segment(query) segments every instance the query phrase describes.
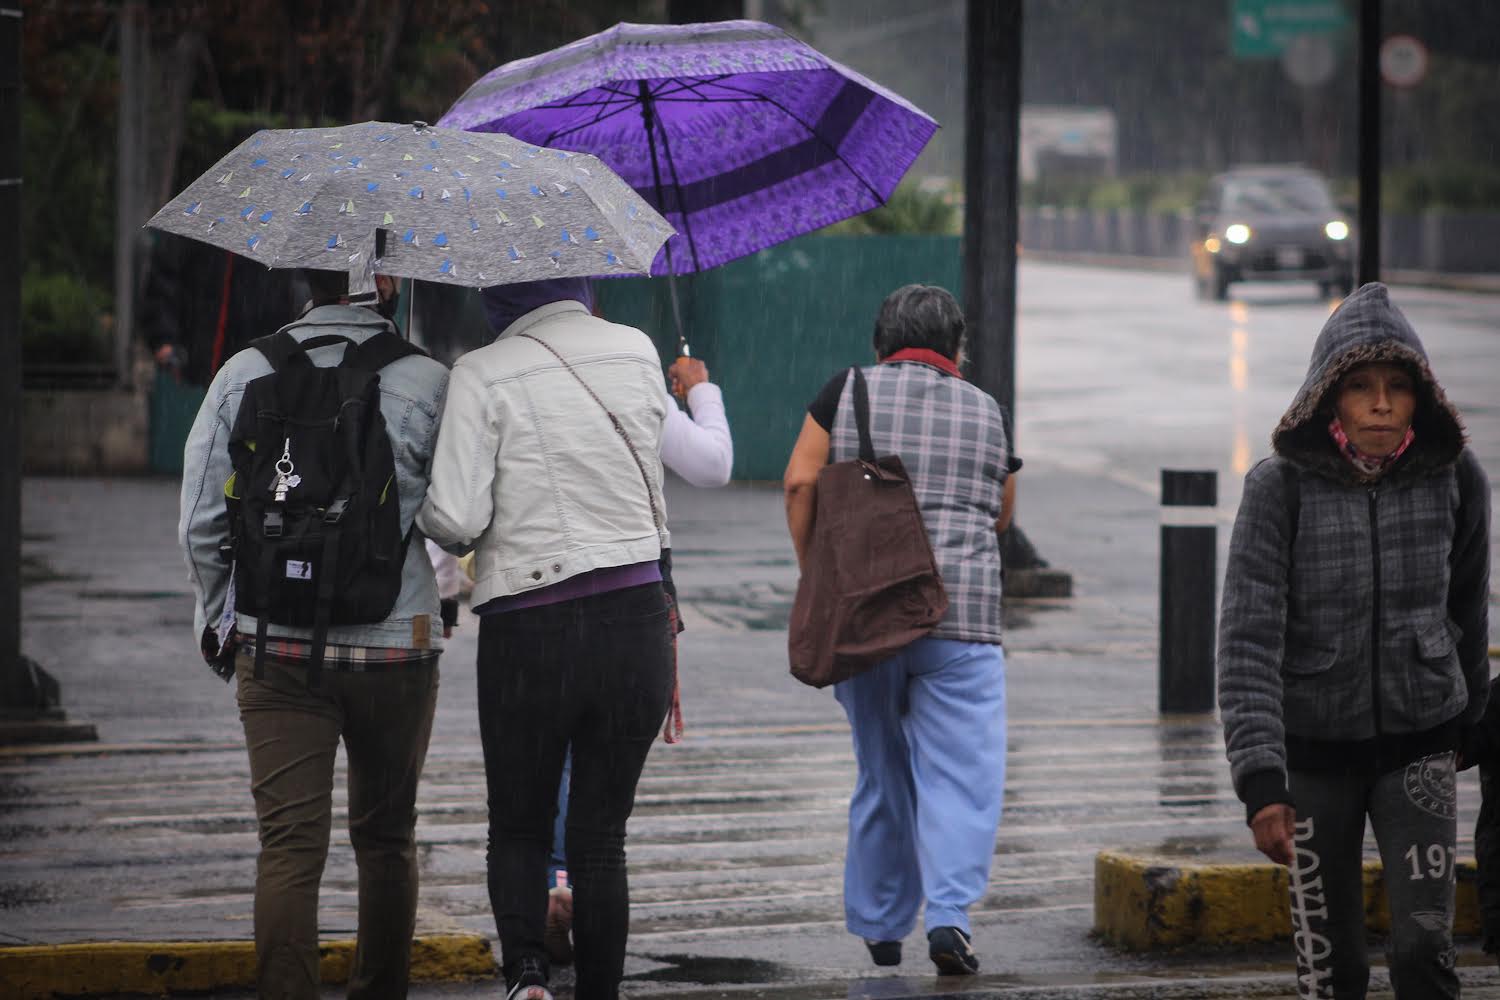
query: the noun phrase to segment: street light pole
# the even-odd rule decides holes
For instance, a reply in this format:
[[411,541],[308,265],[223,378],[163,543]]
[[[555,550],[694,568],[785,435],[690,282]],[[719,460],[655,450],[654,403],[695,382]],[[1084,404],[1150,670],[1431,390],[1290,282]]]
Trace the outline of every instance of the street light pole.
[[[963,280],[970,369],[973,383],[992,395],[1005,411],[1007,439],[1015,445],[1015,368],[1016,254],[1019,237],[1018,201],[1023,0],[968,0],[967,17],[965,111],[965,209],[963,243]],[[1006,593],[1012,596],[1068,596],[1071,592],[1071,577],[1063,571],[1049,569],[1015,523],[1001,537]]]
[[98,738],[92,724],[68,724],[58,705],[58,685],[45,671],[21,654],[21,413],[22,409],[20,280],[23,270],[23,248],[21,244],[22,166],[22,74],[21,67],[22,11],[17,5],[0,0],[0,745],[22,742],[55,742]]
[[21,39],[22,13],[18,4],[0,6],[0,461],[6,466],[0,474],[0,709],[20,703],[23,667],[20,658],[20,448],[21,373],[20,316],[22,158],[21,153]]
[[1382,41],[1381,0],[1362,0],[1359,17],[1358,64],[1358,161],[1359,194],[1358,215],[1358,237],[1359,245],[1358,280],[1360,284],[1380,280],[1381,121],[1382,96],[1379,57]]

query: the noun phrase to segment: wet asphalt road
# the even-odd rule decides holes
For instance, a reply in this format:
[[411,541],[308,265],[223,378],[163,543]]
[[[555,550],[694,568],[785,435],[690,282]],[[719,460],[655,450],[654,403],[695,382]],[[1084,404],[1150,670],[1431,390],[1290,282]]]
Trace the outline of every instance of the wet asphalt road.
[[[1075,598],[1013,606],[1007,643],[1011,730],[1007,800],[989,893],[973,913],[985,974],[962,990],[1020,995],[1124,995],[1132,982],[1151,995],[1273,995],[1289,990],[1285,953],[1146,960],[1121,956],[1092,942],[1092,857],[1099,848],[1154,847],[1253,861],[1212,722],[1164,726],[1155,717],[1157,474],[1162,466],[1219,470],[1223,548],[1243,468],[1265,453],[1270,429],[1301,381],[1312,340],[1328,310],[1307,287],[1249,289],[1229,305],[1194,302],[1186,277],[1033,264],[1022,267],[1019,349],[1020,522],[1047,559],[1075,574]],[[74,757],[0,757],[0,942],[248,937],[255,840],[244,755],[231,693],[196,661],[183,570],[174,546],[175,484],[156,481],[29,480],[25,485],[26,649],[62,680],[69,713],[98,723],[102,747]],[[845,807],[854,776],[846,729],[832,695],[804,689],[785,676],[783,623],[796,579],[776,489],[751,485],[704,492],[676,483],[668,499],[687,625],[680,652],[690,739],[652,752],[630,831],[633,913],[629,991],[868,997],[927,995],[961,986],[931,978],[920,933],[908,940],[904,976],[876,975],[858,942],[843,931],[839,896]],[[423,875],[419,929],[493,931],[483,887],[484,785],[472,702],[475,623],[467,620],[444,658],[439,713],[419,804]],[[1500,371],[1500,298],[1398,289],[1395,295],[1425,339],[1440,378],[1466,416],[1481,461],[1500,478],[1500,412],[1491,390]],[[324,934],[353,933],[355,870],[339,812],[323,895]],[[1478,792],[1470,775],[1461,787],[1461,831],[1471,830]],[[477,995],[489,985],[421,987],[417,996]],[[1500,983],[1475,965],[1473,984]]]

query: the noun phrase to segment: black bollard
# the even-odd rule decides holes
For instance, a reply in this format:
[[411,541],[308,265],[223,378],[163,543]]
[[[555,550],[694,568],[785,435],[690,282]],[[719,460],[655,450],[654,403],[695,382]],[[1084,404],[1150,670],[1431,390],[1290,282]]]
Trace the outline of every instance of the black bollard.
[[1160,534],[1159,712],[1166,715],[1213,712],[1215,701],[1216,540],[1217,477],[1214,471],[1163,470],[1162,475],[1162,516]]

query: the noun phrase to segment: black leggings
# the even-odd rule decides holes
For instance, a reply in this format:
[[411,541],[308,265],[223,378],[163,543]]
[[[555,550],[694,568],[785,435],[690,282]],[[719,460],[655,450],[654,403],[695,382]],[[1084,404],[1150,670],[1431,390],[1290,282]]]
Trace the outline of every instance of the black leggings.
[[550,605],[482,617],[478,657],[479,714],[489,798],[488,887],[508,983],[514,981],[524,958],[547,964],[543,936],[548,896],[547,867],[559,780],[569,743],[574,751],[565,845],[574,889],[574,937],[578,1000],[615,1000],[622,975],[629,916],[624,837],[642,767],[669,704],[673,682],[672,640],[666,599],[661,585],[655,583]]

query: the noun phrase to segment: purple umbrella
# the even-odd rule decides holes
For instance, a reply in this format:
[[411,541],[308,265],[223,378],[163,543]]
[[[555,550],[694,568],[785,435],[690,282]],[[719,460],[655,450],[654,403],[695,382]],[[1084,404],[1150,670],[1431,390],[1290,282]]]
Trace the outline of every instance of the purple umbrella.
[[533,143],[592,153],[617,172],[678,230],[652,264],[652,275],[673,275],[705,270],[883,204],[937,128],[937,122],[908,102],[769,24],[742,20],[688,25],[621,24],[558,49],[499,67],[474,84],[446,113],[439,124],[474,131],[503,131]]

